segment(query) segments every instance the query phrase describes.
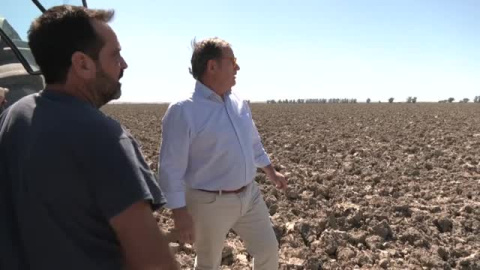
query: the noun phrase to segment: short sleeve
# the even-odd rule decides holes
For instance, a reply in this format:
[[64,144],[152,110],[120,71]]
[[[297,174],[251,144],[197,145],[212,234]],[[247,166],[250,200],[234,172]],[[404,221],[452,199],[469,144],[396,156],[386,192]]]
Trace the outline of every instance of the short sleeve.
[[149,202],[154,210],[167,203],[153,173],[150,169],[143,156],[136,141],[129,135],[123,133],[119,138],[110,140],[104,139],[95,144],[94,154],[88,162],[89,171],[90,176],[89,183],[96,203],[102,213],[109,219],[119,214],[133,204],[141,200],[145,200]]

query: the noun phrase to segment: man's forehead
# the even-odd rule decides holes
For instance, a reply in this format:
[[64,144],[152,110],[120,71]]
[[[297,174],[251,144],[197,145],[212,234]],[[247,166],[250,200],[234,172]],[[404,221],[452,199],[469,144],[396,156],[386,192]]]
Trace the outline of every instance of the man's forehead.
[[227,46],[227,47],[222,48],[222,52],[224,56],[231,56],[233,57],[234,56],[233,49],[232,51],[231,47]]
[[112,28],[106,23],[98,20],[92,20],[92,25],[98,35],[102,38],[105,43],[109,43],[113,42],[115,47],[119,47],[119,43],[116,35]]

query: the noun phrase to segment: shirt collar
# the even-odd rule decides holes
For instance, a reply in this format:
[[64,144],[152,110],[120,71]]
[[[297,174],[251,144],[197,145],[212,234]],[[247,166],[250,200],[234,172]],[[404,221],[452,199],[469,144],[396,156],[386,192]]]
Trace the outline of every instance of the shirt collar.
[[[195,87],[195,93],[206,99],[210,99],[219,101],[223,102],[223,99],[217,94],[212,90],[199,81],[197,79]],[[225,95],[225,97],[229,97],[228,96],[231,92],[231,90],[229,90]]]

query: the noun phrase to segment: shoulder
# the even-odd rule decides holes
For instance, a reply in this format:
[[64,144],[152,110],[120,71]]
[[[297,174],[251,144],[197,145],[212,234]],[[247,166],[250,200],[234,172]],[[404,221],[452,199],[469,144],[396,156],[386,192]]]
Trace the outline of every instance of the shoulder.
[[89,133],[97,134],[96,135],[98,139],[112,140],[116,140],[128,138],[128,134],[123,126],[117,121],[98,110],[91,110],[89,118],[88,116],[89,121],[83,123],[82,128],[86,128]]
[[[128,138],[125,128],[121,124],[121,123],[107,115],[99,109],[88,106],[70,106],[63,108],[63,116],[58,119],[61,123],[63,130],[68,130],[74,138],[85,139],[96,145],[109,142],[114,142],[119,140]],[[76,134],[72,134],[72,130]]]
[[174,109],[187,108],[193,104],[194,103],[194,99],[193,96],[191,97],[183,98],[175,100],[169,104],[169,109]]
[[182,98],[178,99],[170,103],[164,117],[181,114],[186,115],[193,111],[195,107],[196,104],[195,99],[193,96],[188,96],[190,97]]

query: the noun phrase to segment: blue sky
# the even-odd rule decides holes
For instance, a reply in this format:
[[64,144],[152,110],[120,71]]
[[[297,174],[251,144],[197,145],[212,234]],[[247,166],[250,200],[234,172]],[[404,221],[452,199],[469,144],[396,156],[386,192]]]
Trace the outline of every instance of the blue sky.
[[[192,91],[195,82],[188,72],[191,53],[190,40],[217,36],[231,43],[241,69],[237,76],[237,84],[234,89],[244,98],[256,101],[271,99],[322,98],[355,98],[361,102],[369,98],[375,101],[394,97],[396,101],[403,101],[409,96],[417,96],[419,101],[436,101],[453,97],[457,100],[480,95],[480,0],[413,0],[311,1],[265,0],[219,1],[89,0],[89,6],[93,8],[113,8],[117,12],[111,27],[116,31],[123,48],[123,55],[129,65],[122,80],[123,86],[123,95],[120,101],[137,102],[168,102],[179,98]],[[2,0],[1,16],[5,16],[23,36],[32,18],[39,15],[29,0]],[[47,0],[48,5],[67,3],[76,4],[81,0]]]

